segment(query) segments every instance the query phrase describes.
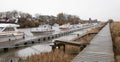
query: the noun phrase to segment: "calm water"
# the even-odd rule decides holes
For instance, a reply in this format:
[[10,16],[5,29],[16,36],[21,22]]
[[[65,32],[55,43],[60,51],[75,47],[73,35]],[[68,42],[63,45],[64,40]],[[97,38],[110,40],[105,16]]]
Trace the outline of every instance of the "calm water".
[[47,43],[45,44],[41,44],[29,47],[19,50],[16,52],[19,57],[25,58],[34,54],[40,54],[42,52],[49,52],[53,49],[49,46],[50,44],[51,43]]

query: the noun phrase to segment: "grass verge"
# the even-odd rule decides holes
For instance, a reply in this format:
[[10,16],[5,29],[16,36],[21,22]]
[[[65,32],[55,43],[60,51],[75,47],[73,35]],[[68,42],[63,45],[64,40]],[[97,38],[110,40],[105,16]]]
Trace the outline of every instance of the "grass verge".
[[120,62],[120,22],[112,22],[110,26],[111,28],[111,32],[113,43],[113,47],[115,55],[115,58],[116,62]]

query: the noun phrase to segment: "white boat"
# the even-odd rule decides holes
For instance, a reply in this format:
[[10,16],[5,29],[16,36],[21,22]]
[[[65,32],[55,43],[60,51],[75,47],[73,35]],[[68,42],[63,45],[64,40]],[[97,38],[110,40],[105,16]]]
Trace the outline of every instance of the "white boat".
[[31,30],[31,33],[35,36],[48,34],[46,35],[51,34],[55,31],[55,29],[54,31],[50,25],[41,25],[37,28],[35,28]]
[[15,23],[10,23],[6,22],[8,23],[4,22],[0,22],[0,42],[3,42],[10,41],[23,38],[24,34],[24,33],[17,30],[17,27],[19,27],[19,25]]
[[59,28],[62,30],[67,30],[71,29],[72,24],[71,26],[68,22],[68,24],[61,25]]

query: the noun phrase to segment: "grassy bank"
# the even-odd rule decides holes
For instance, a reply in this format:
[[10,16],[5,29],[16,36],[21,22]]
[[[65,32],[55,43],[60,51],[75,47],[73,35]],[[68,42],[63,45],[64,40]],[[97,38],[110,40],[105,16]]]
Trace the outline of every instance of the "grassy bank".
[[[59,51],[57,48],[54,52],[52,51],[53,52],[43,53],[33,55],[30,57],[29,57],[25,60],[19,61],[22,62],[71,62],[71,61],[80,51],[80,47],[76,46],[68,45],[66,45],[66,50],[67,51],[63,52],[62,47]],[[82,42],[80,41],[87,43],[85,42],[89,43],[91,39],[96,35],[94,34],[90,34],[92,35],[83,36],[85,37],[75,39],[75,41]],[[103,23],[101,26],[96,28],[92,29],[89,31],[87,32],[99,32],[99,31],[104,25]]]
[[116,62],[120,62],[120,22],[114,22],[112,23],[111,24],[111,31],[113,43],[113,45],[115,56]]

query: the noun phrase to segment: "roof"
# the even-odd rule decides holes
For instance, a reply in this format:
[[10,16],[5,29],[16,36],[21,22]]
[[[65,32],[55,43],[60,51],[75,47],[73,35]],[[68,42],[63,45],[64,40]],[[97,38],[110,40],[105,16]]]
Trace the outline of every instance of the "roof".
[[17,24],[5,23],[0,23],[0,27],[18,27],[21,26]]

